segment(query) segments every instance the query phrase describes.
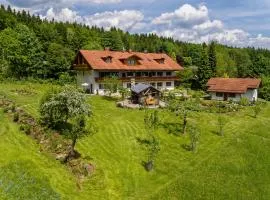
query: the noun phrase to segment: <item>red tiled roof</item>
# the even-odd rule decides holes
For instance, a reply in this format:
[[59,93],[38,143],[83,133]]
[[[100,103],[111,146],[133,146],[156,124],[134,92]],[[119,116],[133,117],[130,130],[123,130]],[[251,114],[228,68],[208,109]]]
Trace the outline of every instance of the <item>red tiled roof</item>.
[[[80,50],[79,52],[85,59],[91,68],[95,70],[110,70],[110,71],[114,70],[119,71],[117,70],[136,71],[160,70],[171,71],[179,71],[183,69],[183,68],[167,55],[166,54],[150,53],[130,52],[112,51],[106,50],[102,51],[94,50]],[[123,59],[127,59],[131,57],[137,57],[139,65],[131,66],[125,64],[120,60]],[[111,63],[107,63],[101,58],[108,57],[110,56],[112,57],[112,61]],[[163,58],[165,59],[163,64],[158,63],[155,59],[161,59]]]
[[209,93],[210,92],[220,92],[235,93],[239,93],[241,94],[246,93],[247,89],[254,89],[258,88],[261,82],[261,80],[260,79],[246,78],[211,78],[207,84]]

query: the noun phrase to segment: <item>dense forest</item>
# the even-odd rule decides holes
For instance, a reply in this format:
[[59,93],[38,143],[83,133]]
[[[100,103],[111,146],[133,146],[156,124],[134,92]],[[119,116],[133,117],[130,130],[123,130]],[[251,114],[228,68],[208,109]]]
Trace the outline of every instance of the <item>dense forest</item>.
[[[266,99],[270,99],[270,77],[270,51],[266,49],[244,48],[238,48],[230,47],[213,42],[209,45],[203,44],[194,44],[178,41],[171,38],[160,37],[154,34],[131,34],[115,28],[106,31],[102,28],[94,27],[90,27],[82,24],[74,23],[49,21],[38,16],[32,15],[25,11],[18,11],[12,10],[10,6],[6,8],[2,5],[0,9],[0,75],[2,78],[11,77],[20,79],[29,77],[43,79],[57,79],[68,74],[72,74],[70,67],[76,53],[79,49],[102,49],[109,46],[112,50],[132,49],[134,51],[163,52],[168,54],[180,64],[186,68],[185,72],[181,74],[183,82],[196,88],[204,86],[206,79],[212,76],[233,77],[258,77],[263,79],[263,87],[260,94]],[[199,81],[193,81],[196,77]],[[191,84],[195,82],[199,84]]]

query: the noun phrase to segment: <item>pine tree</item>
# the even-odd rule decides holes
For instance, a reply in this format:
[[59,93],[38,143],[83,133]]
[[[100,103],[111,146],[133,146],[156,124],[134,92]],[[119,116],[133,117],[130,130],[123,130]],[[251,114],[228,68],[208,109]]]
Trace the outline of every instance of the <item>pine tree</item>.
[[217,61],[216,56],[215,47],[215,43],[216,42],[212,41],[209,46],[208,54],[209,64],[210,67],[212,71],[212,76],[215,76],[216,74]]
[[116,51],[120,51],[123,50],[124,45],[121,37],[119,32],[117,31],[113,31],[111,35],[112,37],[112,44],[111,49]]
[[201,89],[206,89],[206,84],[209,78],[210,79],[212,76],[212,70],[209,65],[207,51],[207,45],[204,43],[203,42],[202,49],[200,59],[200,64],[198,68],[198,76],[199,82]]
[[105,32],[102,38],[102,44],[104,48],[108,47],[112,50],[119,51],[123,50],[124,45],[119,32],[115,30],[113,30]]

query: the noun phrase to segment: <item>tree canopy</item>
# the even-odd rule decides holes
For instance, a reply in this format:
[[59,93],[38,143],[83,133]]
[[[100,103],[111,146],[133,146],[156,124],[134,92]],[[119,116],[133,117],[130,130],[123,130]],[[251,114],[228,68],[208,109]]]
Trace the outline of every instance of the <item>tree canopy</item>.
[[76,23],[49,21],[23,11],[12,11],[10,7],[6,8],[3,6],[0,7],[0,72],[1,76],[20,78],[29,77],[47,79],[47,78],[58,79],[61,74],[66,72],[70,73],[70,68],[75,55],[79,49],[101,50],[105,47],[115,50],[133,49],[133,51],[162,52],[167,54],[177,61],[181,66],[188,67],[198,68],[196,74],[199,79],[199,86],[203,88],[208,78],[212,76],[224,76],[224,73],[230,77],[266,77],[270,76],[270,51],[266,49],[244,48],[236,48],[230,47],[213,42],[208,45],[195,44],[179,41],[172,38],[160,37],[153,33],[147,34],[132,34],[113,27],[107,31],[101,28],[95,26],[91,27],[81,24]]

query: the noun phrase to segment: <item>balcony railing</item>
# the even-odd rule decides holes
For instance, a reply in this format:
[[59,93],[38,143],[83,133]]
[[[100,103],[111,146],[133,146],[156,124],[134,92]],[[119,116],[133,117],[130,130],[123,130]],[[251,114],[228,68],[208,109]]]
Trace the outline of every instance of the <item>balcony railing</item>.
[[[174,81],[180,79],[176,76],[168,76],[152,77],[144,77],[140,76],[142,77],[122,77],[118,79],[122,81],[123,82],[131,82],[131,80],[133,80],[141,82],[145,81],[149,82],[154,81],[152,82],[165,81]],[[101,82],[105,79],[103,78],[95,78],[95,81],[97,82]]]

